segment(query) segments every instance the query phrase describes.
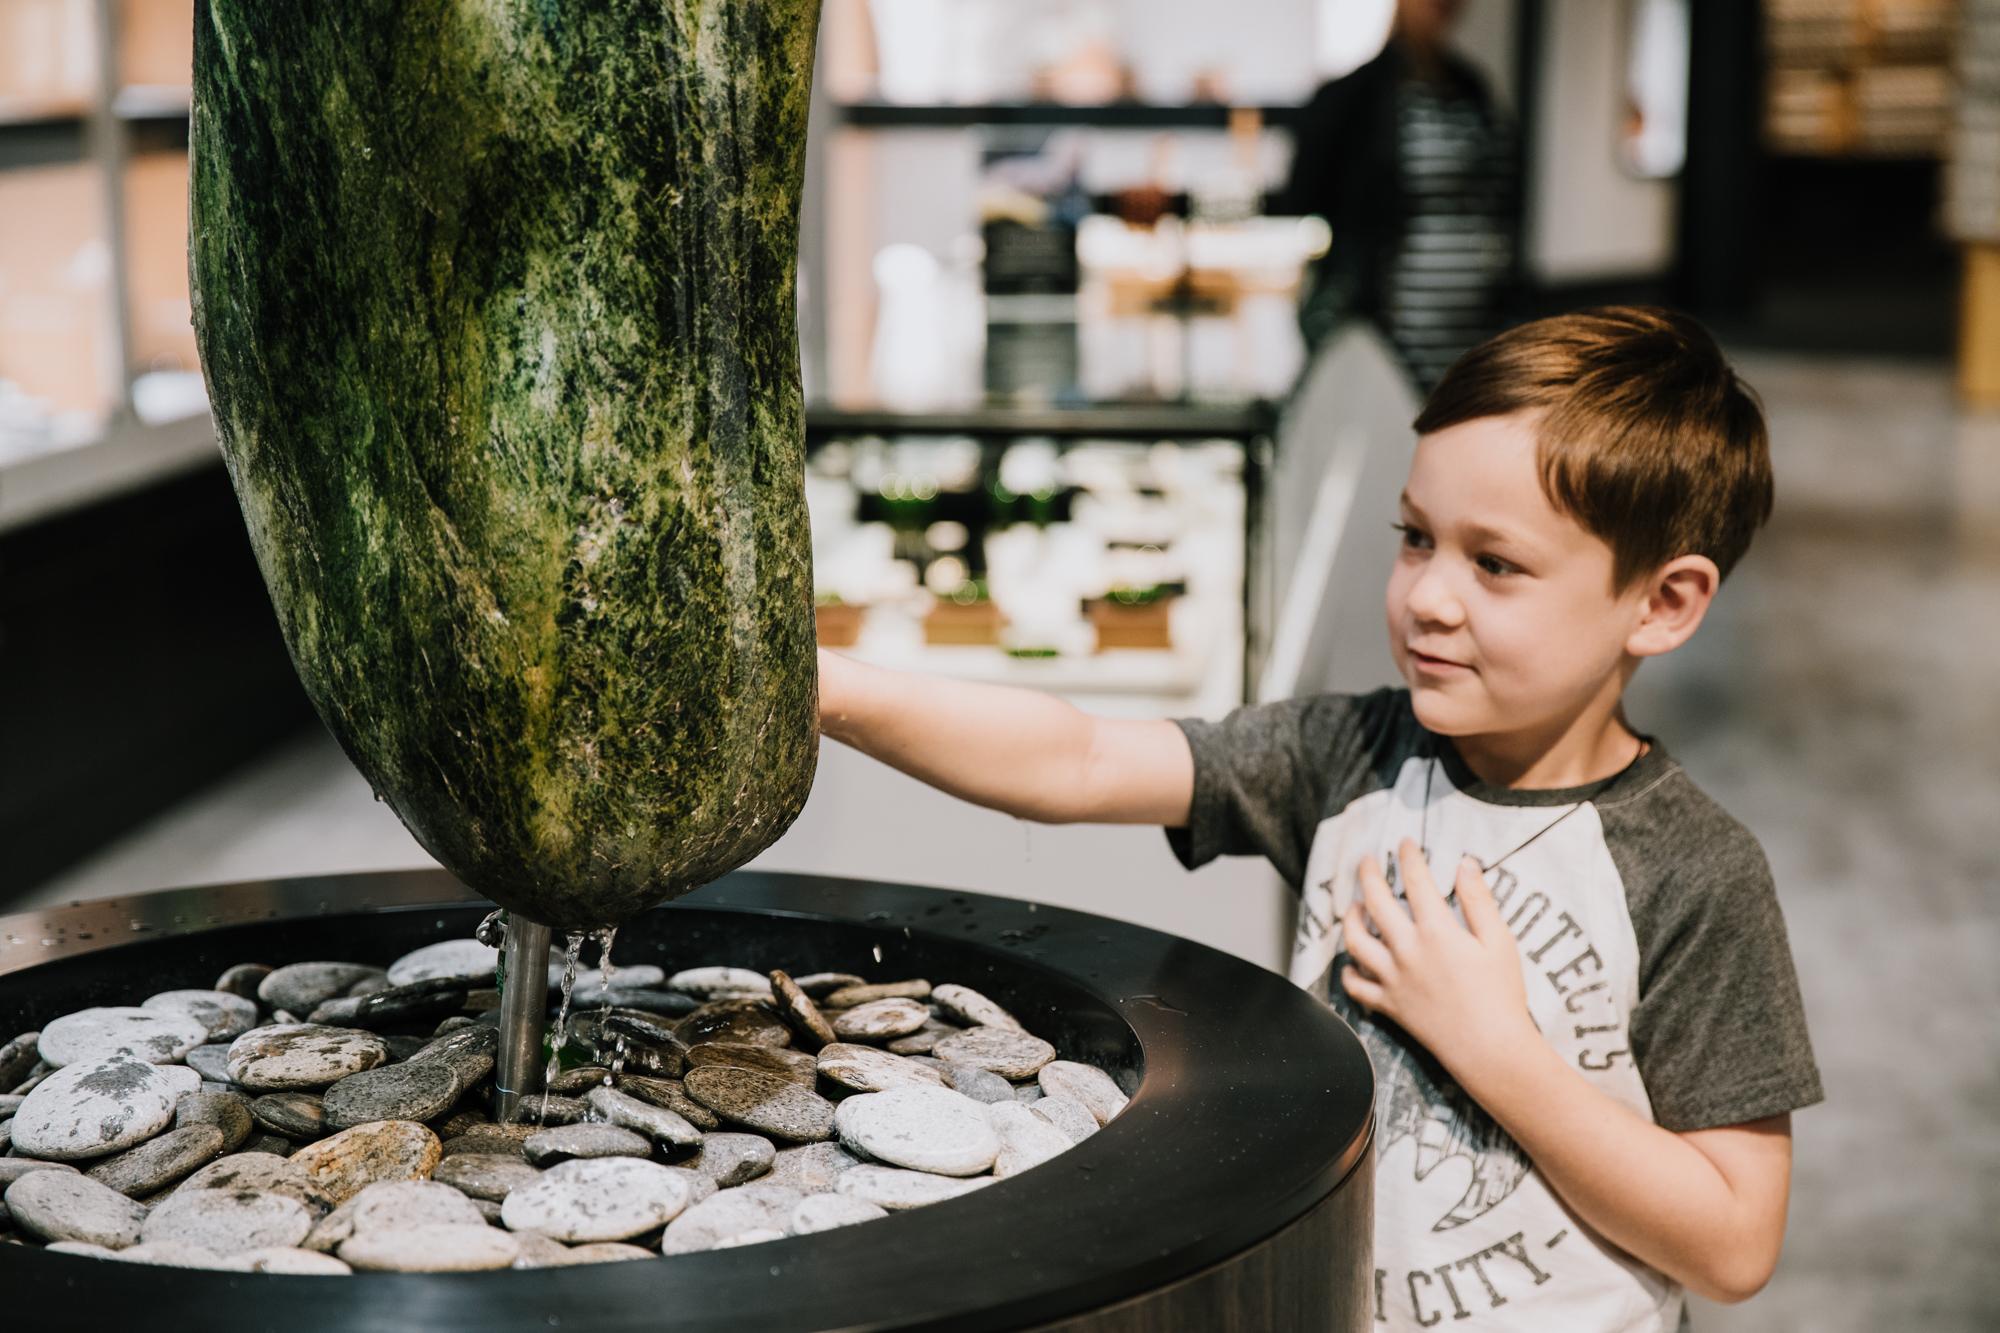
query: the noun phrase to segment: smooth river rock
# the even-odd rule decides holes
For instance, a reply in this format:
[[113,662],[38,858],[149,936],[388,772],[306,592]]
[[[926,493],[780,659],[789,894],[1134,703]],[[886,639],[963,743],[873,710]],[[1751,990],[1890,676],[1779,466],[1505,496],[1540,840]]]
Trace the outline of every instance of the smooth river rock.
[[783,970],[773,970],[767,975],[772,987],[775,1006],[780,1016],[793,1030],[795,1042],[805,1050],[815,1051],[837,1039],[832,1027],[812,998]]
[[259,1151],[244,1151],[221,1158],[203,1167],[185,1180],[175,1193],[206,1189],[224,1192],[248,1191],[276,1193],[297,1201],[315,1217],[323,1216],[335,1206],[335,1201],[289,1158]]
[[157,993],[142,1001],[141,1007],[185,1016],[205,1024],[207,1042],[226,1042],[257,1025],[258,1009],[254,1002],[229,992],[211,989],[180,989]]
[[510,1231],[532,1230],[564,1242],[619,1241],[648,1232],[674,1218],[689,1203],[690,1187],[680,1175],[669,1168],[633,1157],[568,1160],[548,1169],[539,1180],[512,1191],[502,1204],[502,1218]]
[[994,1027],[1023,1032],[1023,1025],[1006,1009],[983,994],[969,987],[955,984],[943,984],[934,988],[930,997],[933,1003],[956,1021],[969,1027]]
[[262,978],[257,989],[258,998],[268,1007],[303,1015],[327,1000],[348,994],[355,985],[378,975],[378,970],[366,965],[344,962],[302,962],[279,967]]
[[875,1047],[852,1043],[833,1043],[820,1048],[817,1058],[817,1072],[836,1083],[861,1092],[878,1092],[901,1086],[921,1085],[942,1086],[943,1078],[937,1070]]
[[824,1142],[784,1149],[776,1153],[769,1169],[768,1178],[771,1183],[786,1185],[809,1195],[832,1191],[841,1175],[862,1163],[860,1159],[838,1143]]
[[954,1064],[966,1064],[987,1070],[1008,1079],[1024,1079],[1032,1077],[1055,1057],[1055,1048],[1045,1040],[1024,1032],[997,1027],[976,1027],[938,1041],[932,1053],[938,1058]]
[[819,1193],[804,1198],[795,1207],[789,1219],[788,1228],[792,1235],[807,1235],[886,1217],[887,1210],[876,1204],[851,1196],[834,1193]]
[[256,1248],[297,1246],[313,1227],[313,1214],[294,1198],[273,1192],[248,1190],[181,1189],[163,1200],[150,1211],[141,1228],[141,1239],[148,1243],[171,1242],[196,1245],[225,1256]]
[[848,1097],[837,1106],[836,1125],[841,1142],[852,1150],[891,1165],[948,1176],[972,1176],[991,1168],[1000,1150],[1000,1141],[988,1122],[981,1104],[946,1088],[910,1087]]
[[806,1052],[787,1048],[736,1042],[707,1042],[688,1048],[685,1065],[689,1068],[723,1065],[779,1075],[811,1089],[816,1082],[817,1069],[814,1057]]
[[666,979],[666,988],[706,999],[746,997],[768,997],[772,992],[771,983],[765,974],[742,968],[723,966],[709,966],[683,970]]
[[523,1145],[523,1154],[531,1165],[544,1168],[565,1160],[617,1157],[650,1158],[653,1143],[646,1136],[612,1124],[598,1123],[580,1123],[573,1125],[543,1130],[527,1139]]
[[1044,1065],[1037,1073],[1038,1082],[1048,1096],[1068,1096],[1084,1105],[1100,1125],[1108,1124],[1124,1107],[1129,1099],[1107,1072],[1092,1066],[1076,1062],[1057,1060]]
[[727,1121],[794,1143],[828,1139],[834,1131],[834,1103],[786,1077],[726,1066],[711,1066],[688,1070],[683,1082],[689,1096]]
[[474,1199],[502,1202],[513,1189],[532,1183],[541,1176],[540,1169],[530,1165],[518,1154],[461,1153],[443,1157],[434,1169],[431,1179],[453,1188]]
[[1069,1149],[1073,1144],[1069,1136],[1026,1106],[1010,1100],[986,1105],[985,1109],[988,1122],[1000,1139],[1000,1150],[992,1167],[995,1178],[1005,1178],[1038,1165]]
[[118,1054],[105,1059],[65,1066],[37,1085],[27,1096],[10,1121],[14,1153],[64,1162],[99,1157],[128,1148],[157,1134],[172,1122],[175,1104],[182,1095],[199,1089],[199,1077],[184,1067],[156,1065],[128,1054]]
[[200,1091],[183,1096],[176,1105],[174,1124],[177,1129],[204,1124],[215,1126],[222,1134],[222,1152],[233,1152],[248,1139],[256,1122],[252,1114],[250,1099],[233,1092]]
[[908,999],[886,999],[869,1002],[841,1012],[832,1019],[833,1031],[843,1041],[886,1040],[906,1036],[917,1031],[930,1021],[931,1015],[927,1006]]
[[224,1132],[213,1125],[191,1125],[170,1130],[89,1168],[87,1176],[133,1199],[158,1193],[224,1152]]
[[257,1124],[272,1133],[296,1141],[311,1141],[322,1137],[327,1131],[324,1103],[319,1096],[302,1092],[286,1092],[261,1095],[250,1102],[251,1114]]
[[701,1141],[701,1130],[681,1115],[664,1107],[648,1103],[615,1088],[600,1085],[589,1090],[585,1095],[586,1104],[607,1122],[643,1135],[658,1143],[676,1146],[690,1146]]
[[378,1035],[361,1030],[305,1024],[280,1024],[253,1029],[235,1039],[229,1050],[228,1071],[231,1080],[254,1091],[321,1090],[346,1077],[385,1063],[389,1057],[388,1046]]
[[966,1194],[995,1183],[992,1177],[958,1178],[886,1166],[865,1164],[842,1174],[837,1187],[838,1194],[863,1200],[892,1212],[927,1206]]
[[826,1007],[835,1009],[850,1008],[880,1000],[900,998],[915,1000],[928,1000],[932,991],[931,982],[923,979],[911,979],[886,983],[863,983],[840,988],[824,996],[822,1001]]
[[403,986],[415,982],[444,978],[483,983],[495,975],[500,951],[471,939],[449,939],[425,946],[404,955],[389,966],[387,976],[392,986]]
[[348,1076],[328,1088],[322,1100],[327,1128],[340,1130],[375,1121],[424,1121],[443,1114],[455,1103],[463,1089],[456,1071],[443,1062],[409,1062],[387,1065]]
[[[789,1187],[759,1182],[720,1192],[683,1212],[667,1226],[662,1242],[662,1253],[670,1255],[698,1252],[744,1242],[749,1236],[759,1240],[785,1236],[791,1214],[804,1196]],[[776,1231],[776,1237],[765,1237],[760,1233]]]
[[75,1241],[119,1249],[138,1243],[147,1214],[146,1209],[114,1190],[73,1171],[35,1171],[16,1180],[5,1188],[5,1206],[20,1229],[46,1241]]
[[43,1062],[58,1069],[74,1064],[98,1061],[122,1053],[153,1064],[170,1064],[209,1039],[206,1024],[184,1013],[169,1012],[137,1006],[116,1006],[85,1009],[53,1020],[42,1028],[37,1048]]
[[476,1272],[510,1268],[518,1255],[518,1242],[506,1232],[480,1223],[464,1224],[432,1224],[358,1234],[339,1245],[338,1258],[358,1271],[417,1272]]
[[656,1078],[639,1075],[625,1074],[617,1077],[616,1088],[650,1104],[672,1111],[700,1130],[712,1131],[720,1128],[721,1121],[713,1112],[688,1096],[681,1080]]
[[1084,1104],[1072,1097],[1058,1094],[1045,1094],[1042,1098],[1028,1104],[1028,1109],[1034,1114],[1047,1121],[1074,1142],[1081,1142],[1097,1132],[1100,1127],[1098,1120]]
[[702,1136],[698,1150],[685,1164],[687,1168],[715,1182],[719,1188],[737,1186],[764,1175],[772,1169],[777,1153],[771,1141],[758,1135],[729,1132],[716,1132]]
[[441,1158],[441,1141],[425,1126],[414,1122],[391,1120],[356,1126],[300,1149],[287,1160],[302,1171],[312,1183],[339,1204],[376,1181],[428,1178]]

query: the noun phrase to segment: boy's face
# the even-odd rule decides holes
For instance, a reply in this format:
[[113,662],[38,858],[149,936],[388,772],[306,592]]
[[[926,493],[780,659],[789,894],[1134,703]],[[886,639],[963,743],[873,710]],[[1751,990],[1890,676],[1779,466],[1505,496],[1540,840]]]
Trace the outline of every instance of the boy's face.
[[1444,736],[1469,737],[1559,729],[1587,706],[1623,689],[1628,640],[1643,617],[1647,596],[1645,579],[1618,593],[1612,586],[1613,554],[1608,544],[1553,507],[1541,489],[1531,415],[1476,419],[1419,438],[1401,505],[1402,545],[1386,591],[1391,650],[1424,726]]

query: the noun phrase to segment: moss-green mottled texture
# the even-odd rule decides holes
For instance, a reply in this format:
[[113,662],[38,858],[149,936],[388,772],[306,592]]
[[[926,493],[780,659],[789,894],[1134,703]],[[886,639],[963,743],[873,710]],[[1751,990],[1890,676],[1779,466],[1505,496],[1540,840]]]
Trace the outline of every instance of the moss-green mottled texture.
[[816,683],[794,295],[798,211],[817,0],[203,0],[196,19],[191,262],[199,346],[231,475],[296,668],[329,728],[424,846],[472,887],[511,908],[562,929],[611,923],[734,869],[777,838],[805,800],[816,760]]

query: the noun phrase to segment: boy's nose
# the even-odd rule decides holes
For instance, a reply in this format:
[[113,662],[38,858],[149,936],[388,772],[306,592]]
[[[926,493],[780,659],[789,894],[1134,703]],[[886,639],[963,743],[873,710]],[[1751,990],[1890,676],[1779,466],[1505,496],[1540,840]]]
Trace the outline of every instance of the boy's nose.
[[1464,619],[1463,607],[1447,576],[1437,568],[1437,561],[1429,563],[1410,588],[1407,603],[1411,615],[1419,622],[1444,626],[1456,626]]

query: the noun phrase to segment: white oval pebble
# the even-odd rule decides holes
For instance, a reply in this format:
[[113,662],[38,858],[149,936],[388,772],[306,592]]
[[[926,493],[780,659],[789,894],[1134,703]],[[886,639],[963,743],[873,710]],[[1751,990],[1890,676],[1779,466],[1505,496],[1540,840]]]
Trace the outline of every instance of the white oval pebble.
[[248,1251],[236,1257],[247,1271],[292,1275],[346,1275],[353,1272],[349,1265],[330,1255],[292,1247],[269,1247]]
[[784,1186],[759,1182],[721,1191],[687,1210],[669,1224],[662,1239],[662,1252],[668,1256],[720,1248],[747,1234],[775,1231],[782,1237],[792,1211],[803,1197],[798,1191]]
[[1036,1078],[1048,1096],[1068,1096],[1084,1105],[1100,1125],[1108,1124],[1124,1107],[1129,1099],[1106,1072],[1093,1066],[1076,1062],[1056,1060],[1042,1066]]
[[794,1210],[790,1219],[790,1231],[797,1235],[811,1234],[888,1216],[887,1210],[878,1205],[859,1198],[835,1193],[814,1194],[802,1200]]
[[[29,1092],[11,1120],[13,1149],[22,1155],[68,1162],[106,1155],[153,1137],[172,1122],[175,1104],[184,1093],[198,1089],[200,1077],[184,1067],[154,1065],[127,1053],[105,1059],[73,1064],[56,1071]],[[193,1080],[191,1088],[173,1070]]]
[[1024,1032],[995,1027],[976,1027],[938,1040],[932,1053],[935,1057],[952,1063],[967,1064],[1010,1079],[1025,1079],[1033,1076],[1055,1057],[1055,1048],[1048,1042]]
[[1012,1101],[989,1103],[985,1109],[988,1121],[1000,1138],[1001,1146],[992,1170],[996,1178],[1005,1178],[1040,1164],[1074,1146],[1069,1136],[1042,1117],[1035,1115],[1029,1107]]
[[450,939],[424,946],[398,958],[386,971],[391,986],[400,986],[420,981],[442,978],[482,981],[492,978],[497,970],[499,950],[472,939]]
[[43,1061],[58,1068],[77,1063],[100,1060],[123,1053],[153,1064],[168,1064],[181,1059],[189,1051],[208,1040],[207,1024],[186,1014],[136,1006],[90,1008],[55,1019],[42,1028],[37,1050]]
[[206,1025],[208,1042],[228,1041],[255,1026],[258,1018],[258,1008],[254,1002],[232,993],[217,990],[183,989],[158,993],[142,1001],[143,1008],[184,1015]]
[[972,1176],[991,1168],[1000,1149],[999,1139],[988,1123],[981,1104],[949,1089],[912,1086],[846,1098],[836,1108],[835,1126],[842,1143],[870,1157],[902,1167],[949,1176]]
[[502,1219],[509,1230],[535,1230],[561,1242],[621,1241],[667,1223],[687,1206],[691,1188],[679,1174],[666,1167],[637,1158],[613,1157],[564,1161],[546,1170],[537,1181],[513,1189],[502,1203]]
[[901,1086],[921,1085],[942,1086],[942,1077],[936,1069],[874,1047],[838,1041],[822,1047],[817,1054],[817,1071],[835,1083],[863,1092],[878,1092]]
[[927,1206],[953,1198],[996,1183],[992,1177],[957,1178],[876,1165],[861,1165],[843,1173],[837,1186],[838,1194],[869,1202],[892,1212]]
[[518,1244],[509,1233],[481,1224],[433,1224],[354,1235],[339,1246],[338,1257],[356,1270],[402,1272],[461,1272],[488,1271],[511,1267],[518,1255]]
[[51,1242],[82,1242],[117,1250],[138,1243],[147,1214],[145,1208],[106,1186],[72,1171],[38,1171],[23,1176],[6,1189],[4,1199],[15,1224],[30,1235]]
[[1023,1032],[1023,1025],[1009,1011],[981,993],[968,987],[955,984],[942,984],[933,989],[931,999],[947,1013],[961,1022],[971,1026],[988,1026]]
[[1045,1120],[1062,1132],[1074,1143],[1081,1142],[1099,1131],[1100,1126],[1088,1108],[1074,1098],[1063,1095],[1046,1095],[1027,1105],[1031,1113]]
[[170,1195],[152,1208],[141,1229],[141,1240],[148,1243],[169,1242],[191,1244],[227,1256],[253,1249],[298,1246],[312,1228],[313,1216],[298,1200],[275,1193],[251,1190],[182,1189]]
[[835,1014],[831,1019],[834,1033],[844,1041],[893,1038],[912,1034],[930,1021],[930,1012],[927,1006],[908,999],[885,999],[865,1003]]
[[720,998],[738,996],[771,996],[772,988],[767,974],[736,967],[711,966],[683,970],[668,978],[666,984],[668,989],[704,998]]

